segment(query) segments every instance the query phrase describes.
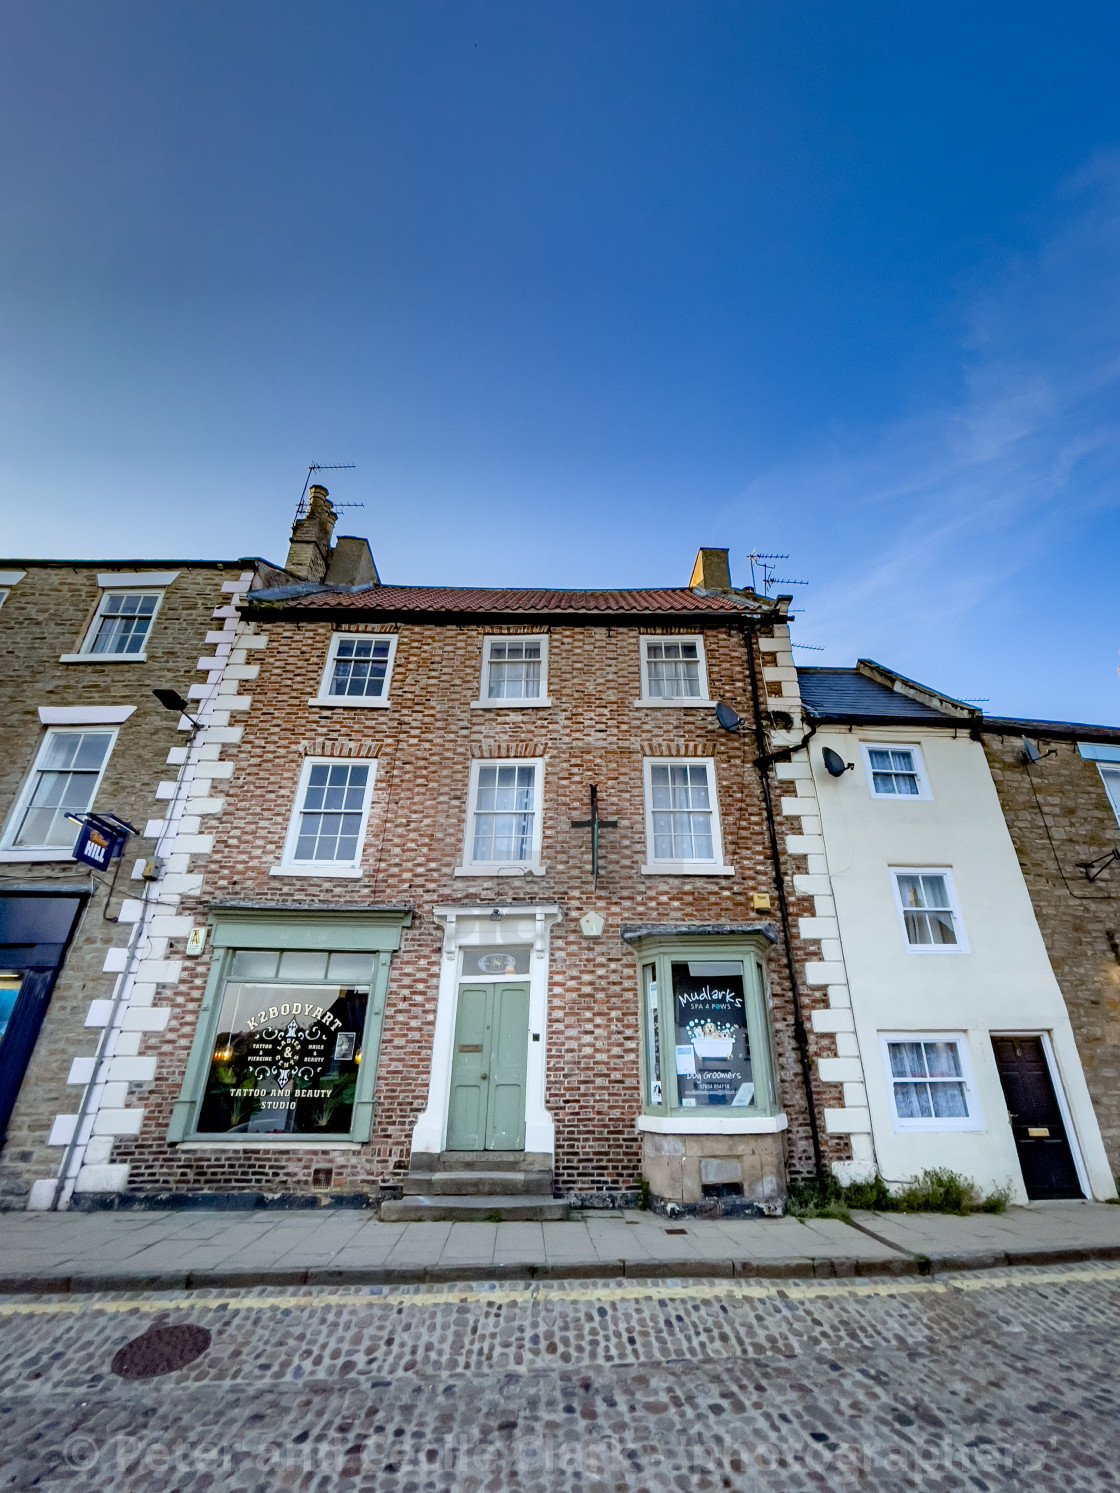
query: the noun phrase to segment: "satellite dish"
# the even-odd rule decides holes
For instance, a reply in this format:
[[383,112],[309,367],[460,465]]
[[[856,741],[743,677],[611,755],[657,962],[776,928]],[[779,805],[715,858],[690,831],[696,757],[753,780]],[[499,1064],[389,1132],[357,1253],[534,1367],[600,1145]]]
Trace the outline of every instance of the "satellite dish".
[[846,764],[841,756],[833,749],[825,746],[822,753],[824,764],[829,774],[835,777],[841,777],[852,764]]
[[1041,754],[1036,743],[1024,736],[1022,739],[1022,758],[1023,762],[1029,765],[1040,760]]
[[720,727],[730,732],[737,732],[741,725],[741,718],[731,706],[721,701],[716,706],[716,718]]

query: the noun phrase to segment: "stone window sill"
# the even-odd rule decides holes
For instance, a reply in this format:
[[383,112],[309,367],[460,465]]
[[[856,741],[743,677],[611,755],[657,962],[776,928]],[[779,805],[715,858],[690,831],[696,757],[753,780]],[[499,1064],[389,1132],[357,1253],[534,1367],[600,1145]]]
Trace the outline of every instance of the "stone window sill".
[[301,864],[281,864],[270,868],[269,876],[300,878],[299,877],[350,879],[356,879],[362,877],[361,867],[346,867],[305,865]]
[[72,850],[66,849],[8,849],[0,850],[0,863],[46,862],[73,861],[73,855]]
[[75,664],[73,663],[92,664],[127,662],[147,662],[147,656],[145,652],[132,654],[80,653],[60,655],[59,663]]
[[735,870],[732,866],[665,862],[642,865],[640,869],[642,875],[703,876],[735,876]]
[[663,699],[659,698],[640,699],[633,702],[634,708],[652,708],[656,709],[677,708],[701,708],[714,709],[718,702],[710,699],[700,699],[690,697],[686,698]]
[[470,709],[520,709],[547,708],[553,706],[553,700],[549,697],[542,698],[525,698],[477,699],[470,702]]
[[341,697],[317,696],[307,702],[309,707],[358,709],[371,708],[389,708],[391,704],[390,699],[378,697]]
[[636,1128],[641,1132],[664,1134],[681,1134],[718,1135],[775,1133],[788,1129],[788,1120],[785,1114],[770,1116],[745,1116],[741,1118],[730,1118],[715,1114],[691,1116],[659,1116],[642,1114],[636,1118]]
[[542,876],[546,874],[547,867],[537,864],[527,865],[522,864],[506,865],[496,863],[478,866],[455,867],[452,874],[457,877],[485,878],[527,876],[527,875]]

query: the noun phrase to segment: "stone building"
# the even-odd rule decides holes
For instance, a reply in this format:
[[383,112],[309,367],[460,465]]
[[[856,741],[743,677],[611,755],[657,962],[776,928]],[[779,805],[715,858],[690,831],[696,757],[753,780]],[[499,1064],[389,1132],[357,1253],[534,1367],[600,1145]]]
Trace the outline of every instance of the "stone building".
[[983,745],[1042,935],[1067,1007],[1081,1061],[1100,1124],[1113,1175],[1120,1173],[1120,861],[1120,728],[1044,721],[984,718]]
[[[206,643],[252,579],[240,563],[187,560],[61,561],[0,561],[0,674],[5,705],[0,730],[0,1204],[24,1204],[31,1181],[54,1173],[73,1136],[79,1102],[100,1051],[105,1104],[92,1154],[107,1157],[115,1135],[135,1122],[126,1099],[149,1074],[151,1059],[139,1056],[142,1025],[118,1033],[111,1053],[98,1044],[127,960],[140,899],[155,890],[143,877],[144,864],[162,852],[152,818],[161,811],[159,782],[179,740],[178,716],[158,704],[153,688],[187,693]],[[109,811],[137,828],[124,856],[97,875],[71,858],[78,825],[65,815]],[[39,1197],[54,1200],[54,1182]]]
[[[1050,757],[1024,768],[1018,722],[1011,745],[990,733],[1010,724],[986,721],[974,708],[865,659],[854,668],[799,669],[802,701],[815,734],[803,761],[788,768],[816,806],[851,1000],[846,1079],[863,1081],[878,1172],[891,1184],[903,1184],[926,1169],[948,1167],[988,1189],[1007,1187],[1015,1202],[1060,1197],[1113,1197],[1116,1193],[1089,1090],[1105,1119],[1098,1088],[1115,1104],[1115,1025],[1110,1032],[1079,981],[1092,968],[1097,1001],[1110,994],[1114,1023],[1119,972],[1100,917],[1097,944],[1071,929],[1070,895],[1081,889],[1058,879],[1031,780],[1051,767]],[[1107,785],[1090,762],[1078,763],[1095,782],[1076,781],[1086,809],[1091,787],[1098,797],[1073,837],[1074,795],[1070,792],[1069,819],[1051,828],[1070,878],[1081,877],[1072,861],[1100,853],[1106,842]],[[1053,759],[1054,780],[1073,783],[1077,750],[1067,743],[1061,760]],[[1066,806],[1045,779],[1037,786],[1048,814]],[[1083,1007],[1097,1011],[1094,1048]]]
[[786,617],[787,602],[731,588],[725,550],[701,550],[688,587],[590,592],[382,586],[364,541],[331,541],[334,516],[324,489],[316,489],[285,568],[304,580],[253,591],[207,666],[206,696],[166,797],[186,794],[208,819],[165,822],[161,919],[125,980],[115,1020],[147,1065],[138,1086],[110,1100],[128,1116],[103,1142],[75,1173],[79,1197],[152,1201],[186,1195],[382,1204],[385,1216],[561,1216],[568,1202],[614,1206],[648,1191],[656,1206],[682,1210],[780,1211],[788,1174],[866,1166],[871,1140],[861,1085],[845,1083],[846,991],[810,796],[780,799],[776,785],[792,773],[804,730]]

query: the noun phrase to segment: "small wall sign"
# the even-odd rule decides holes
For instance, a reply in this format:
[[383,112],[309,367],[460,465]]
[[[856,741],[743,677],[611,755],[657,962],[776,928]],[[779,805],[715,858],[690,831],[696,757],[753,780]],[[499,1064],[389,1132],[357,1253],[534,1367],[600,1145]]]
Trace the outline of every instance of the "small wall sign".
[[186,943],[184,952],[188,956],[197,957],[203,953],[206,946],[208,931],[206,926],[191,927]]

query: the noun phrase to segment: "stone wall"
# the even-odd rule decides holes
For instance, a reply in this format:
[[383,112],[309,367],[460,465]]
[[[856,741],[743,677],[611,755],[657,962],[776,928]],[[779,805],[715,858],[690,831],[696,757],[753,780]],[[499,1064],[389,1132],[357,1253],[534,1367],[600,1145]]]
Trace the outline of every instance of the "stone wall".
[[[222,588],[240,568],[234,563],[175,561],[61,563],[24,561],[2,563],[25,571],[0,608],[0,677],[3,681],[4,708],[0,721],[0,818],[6,823],[45,734],[39,708],[135,707],[120,727],[93,808],[116,813],[142,832],[130,842],[111,897],[108,876],[93,876],[70,859],[0,858],[0,891],[28,885],[48,889],[84,883],[92,892],[54,992],[0,1152],[0,1206],[23,1205],[35,1180],[51,1177],[58,1167],[66,1117],[76,1111],[99,1034],[91,1019],[91,1003],[111,1000],[133,929],[129,909],[143,884],[132,878],[136,861],[152,854],[156,841],[143,833],[160,810],[159,793],[169,754],[183,741],[176,714],[163,708],[151,694],[154,687],[189,693],[214,611],[224,600]],[[60,662],[62,655],[77,653],[102,593],[98,573],[178,572],[165,590],[140,662]],[[122,1079],[118,1099],[132,1103],[147,1084]],[[139,1054],[139,1033],[124,1035],[120,1059]]]
[[1029,767],[1022,760],[1022,736],[985,734],[984,743],[995,783],[1057,980],[1065,998],[1085,1074],[1113,1172],[1120,1172],[1120,865],[1111,868],[1091,884],[1076,863],[1091,861],[1120,845],[1120,830],[1095,762],[1082,759],[1074,741],[1036,738],[1044,757]]

